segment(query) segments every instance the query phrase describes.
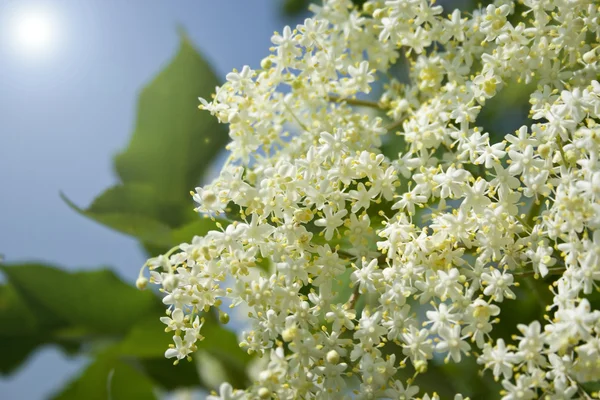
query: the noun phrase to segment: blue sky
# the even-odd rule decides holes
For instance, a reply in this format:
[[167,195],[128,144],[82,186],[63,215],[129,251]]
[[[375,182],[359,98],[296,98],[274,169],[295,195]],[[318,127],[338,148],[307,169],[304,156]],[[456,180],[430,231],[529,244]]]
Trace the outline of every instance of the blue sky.
[[[117,182],[112,167],[112,156],[126,145],[133,127],[137,93],[175,53],[178,47],[177,24],[181,24],[220,76],[245,64],[257,67],[261,58],[267,54],[272,33],[287,24],[297,24],[298,18],[288,19],[281,17],[279,0],[224,0],[0,0],[0,186],[0,252],[10,262],[37,260],[52,263],[65,268],[94,268],[110,265],[125,279],[133,281],[145,259],[136,241],[89,221],[71,211],[59,198],[58,191],[63,191],[77,204],[86,207],[97,194]],[[56,349],[48,348],[37,353],[13,376],[0,379],[0,399],[38,399],[61,387],[67,379],[85,365],[86,359],[66,359]],[[53,40],[27,49],[19,42],[19,35],[29,35],[25,21],[31,14],[52,21],[48,28]]]

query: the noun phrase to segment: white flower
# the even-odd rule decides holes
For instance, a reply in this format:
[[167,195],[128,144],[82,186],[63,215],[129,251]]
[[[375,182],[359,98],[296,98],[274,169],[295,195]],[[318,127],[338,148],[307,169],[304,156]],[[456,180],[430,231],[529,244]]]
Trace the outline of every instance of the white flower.
[[355,271],[351,274],[351,279],[354,284],[358,284],[360,294],[361,293],[373,292],[376,290],[376,286],[381,278],[381,273],[378,269],[378,263],[377,259],[370,260],[368,263],[366,259],[362,259],[362,267],[355,266]]
[[492,269],[490,273],[483,273],[481,276],[482,282],[485,287],[484,294],[490,296],[495,300],[499,302],[503,301],[504,297],[511,299],[515,298],[515,294],[510,290],[510,286],[513,286],[514,278],[511,274],[494,269]]
[[456,198],[461,196],[466,185],[466,181],[470,178],[471,174],[465,170],[457,169],[453,166],[451,166],[444,172],[442,172],[434,176],[433,179],[438,185],[441,191],[439,197],[444,198],[451,197]]
[[449,328],[457,323],[457,314],[452,312],[452,307],[448,308],[447,304],[441,303],[438,309],[431,310],[426,312],[426,315],[429,321],[428,324],[431,323],[431,330],[435,332],[439,332],[441,328]]
[[402,341],[404,342],[403,353],[411,358],[411,362],[414,364],[420,361],[426,361],[432,358],[432,354],[433,348],[432,341],[429,337],[429,332],[425,329],[419,330],[413,326],[411,326],[408,331],[401,335]]
[[173,336],[174,345],[167,350],[166,349],[165,356],[167,358],[177,358],[178,361],[185,358],[194,351],[192,348],[196,340],[196,337],[192,331],[187,331],[184,337],[177,335]]
[[460,336],[460,325],[455,325],[451,328],[447,327],[440,328],[439,333],[441,339],[436,346],[436,351],[443,352],[443,353],[448,352],[446,359],[446,361],[451,358],[454,362],[460,362],[462,357],[460,353],[467,353],[470,349],[470,345],[462,339],[465,338]]
[[372,71],[369,70],[369,65],[368,61],[362,61],[358,67],[356,68],[352,66],[348,66],[348,72],[351,77],[349,81],[347,90],[350,89],[350,92],[360,92],[369,93],[371,89],[370,83],[372,83],[375,79],[372,75]]
[[234,390],[229,383],[222,383],[219,388],[219,395],[209,395],[206,400],[241,400],[246,398],[246,394],[242,391]]
[[518,359],[514,354],[508,350],[503,339],[498,339],[494,348],[488,343],[484,346],[482,355],[478,359],[478,363],[484,364],[486,369],[488,368],[492,369],[494,377],[497,378],[503,375],[504,379],[508,379],[512,377],[514,364]]
[[[358,398],[414,398],[419,392],[411,381],[397,380],[396,370],[405,364],[424,376],[434,351],[444,353],[446,362],[464,363],[472,344],[482,350],[476,361],[502,382],[504,399],[571,398],[578,395],[576,384],[600,380],[600,313],[588,298],[600,281],[600,84],[597,80],[599,20],[597,4],[589,0],[569,1],[531,0],[501,0],[467,14],[451,10],[443,17],[442,7],[423,0],[368,1],[359,11],[349,0],[324,0],[302,24],[273,35],[271,52],[256,71],[246,66],[229,74],[211,100],[200,99],[201,107],[229,126],[228,159],[219,176],[192,194],[198,212],[230,222],[146,262],[151,277],[140,276],[140,285],[159,284],[168,312],[161,320],[175,336],[165,355],[180,360],[193,354],[202,338],[200,314],[228,302],[248,316],[240,345],[246,351],[266,356],[245,390],[235,391],[223,384],[219,398],[343,398],[352,386]],[[498,93],[524,94],[522,84],[538,87],[529,97],[533,122],[504,137],[489,134],[477,125],[482,107],[513,107],[495,103]],[[499,324],[505,332],[515,331],[501,313],[504,301],[533,290],[521,280],[543,278],[553,285],[544,293],[543,285],[533,293],[549,315],[517,326],[513,342],[492,339]],[[408,62],[406,80],[392,77],[400,56]],[[516,24],[509,16],[517,12],[527,16]],[[422,399],[439,399],[438,395],[421,393]]]
[[332,207],[327,206],[323,209],[323,213],[325,214],[324,218],[319,219],[315,221],[315,225],[320,227],[324,227],[325,239],[327,240],[331,240],[335,231],[336,231],[338,227],[344,224],[343,217],[347,214],[347,210],[340,210],[334,213]]
[[516,385],[507,380],[503,380],[502,384],[506,392],[506,393],[502,398],[502,400],[530,400],[536,398],[536,394],[530,386],[528,377],[526,375],[522,375],[516,380]]

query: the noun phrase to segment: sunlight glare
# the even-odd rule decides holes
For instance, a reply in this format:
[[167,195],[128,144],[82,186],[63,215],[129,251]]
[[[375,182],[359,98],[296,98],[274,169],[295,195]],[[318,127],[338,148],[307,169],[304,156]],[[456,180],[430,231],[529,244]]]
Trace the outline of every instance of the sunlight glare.
[[46,10],[24,10],[13,17],[12,26],[14,45],[18,51],[28,55],[39,55],[49,53],[55,44],[57,33],[57,27],[53,15]]

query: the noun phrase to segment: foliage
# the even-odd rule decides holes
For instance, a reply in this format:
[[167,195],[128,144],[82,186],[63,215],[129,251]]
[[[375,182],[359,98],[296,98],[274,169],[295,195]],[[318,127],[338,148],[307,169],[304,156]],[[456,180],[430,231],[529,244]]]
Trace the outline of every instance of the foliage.
[[121,182],[98,196],[87,209],[79,208],[63,194],[61,195],[68,205],[76,211],[113,229],[140,239],[152,255],[181,242],[180,236],[190,232],[201,234],[215,226],[209,221],[198,221],[198,214],[193,211],[189,199],[189,190],[199,183],[211,163],[224,147],[228,139],[227,130],[211,116],[205,113],[199,113],[195,106],[198,95],[209,95],[219,82],[209,66],[195,49],[187,37],[182,33],[179,51],[169,65],[148,85],[142,91],[139,98],[137,123],[128,147],[115,157],[115,168]]
[[[201,217],[192,208],[188,193],[205,177],[208,167],[222,150],[229,139],[225,125],[221,125],[208,113],[199,113],[195,106],[198,96],[208,98],[219,83],[211,69],[194,48],[186,36],[182,33],[180,49],[172,61],[140,94],[137,123],[129,144],[114,160],[119,182],[102,193],[86,208],[79,207],[65,195],[60,194],[67,205],[80,214],[121,233],[136,237],[149,255],[153,281],[162,276],[162,285],[167,292],[177,288],[172,267],[179,266],[186,274],[200,257],[211,267],[223,267],[214,260],[227,264],[227,272],[217,271],[215,281],[221,281],[225,275],[237,277],[236,284],[244,289],[245,302],[254,304],[252,317],[260,323],[246,338],[245,347],[260,352],[273,346],[269,356],[274,364],[285,360],[293,363],[298,347],[318,355],[306,361],[315,372],[343,371],[348,365],[349,388],[367,396],[369,390],[381,390],[383,377],[396,385],[394,393],[405,390],[398,382],[406,382],[406,392],[414,382],[426,390],[434,389],[443,398],[449,398],[458,392],[467,393],[474,399],[495,397],[501,385],[488,374],[482,377],[476,356],[488,367],[496,360],[490,361],[480,354],[491,351],[491,344],[509,342],[514,338],[516,325],[521,329],[532,321],[543,321],[548,310],[544,307],[554,301],[546,286],[563,282],[553,274],[566,269],[560,266],[549,270],[545,264],[553,260],[563,261],[557,245],[565,245],[565,236],[551,242],[529,229],[539,223],[537,216],[551,208],[550,200],[544,205],[529,198],[517,204],[522,188],[515,199],[497,199],[495,192],[502,190],[502,184],[486,183],[486,190],[480,201],[494,200],[494,208],[503,201],[514,202],[515,212],[503,214],[503,218],[510,219],[509,228],[496,236],[515,235],[515,248],[503,247],[499,253],[522,252],[520,262],[503,266],[501,281],[512,272],[518,284],[504,292],[495,293],[475,307],[466,304],[461,293],[448,296],[430,288],[433,310],[426,304],[420,304],[415,297],[425,295],[423,276],[434,281],[458,266],[463,273],[451,284],[468,292],[467,277],[470,285],[483,292],[502,261],[485,259],[485,244],[479,243],[473,248],[471,241],[479,240],[489,232],[491,224],[488,220],[476,222],[488,207],[472,203],[473,214],[467,224],[468,236],[449,231],[447,221],[457,213],[443,213],[447,208],[465,209],[463,195],[480,180],[491,180],[499,171],[510,170],[505,158],[504,144],[492,150],[493,145],[503,143],[507,132],[512,132],[522,125],[535,123],[526,112],[529,95],[539,89],[531,80],[536,74],[528,74],[508,63],[516,57],[506,57],[501,68],[483,60],[470,60],[444,56],[455,50],[463,42],[469,42],[478,57],[487,52],[490,46],[517,48],[530,40],[518,31],[497,41],[494,31],[525,20],[521,3],[509,11],[507,6],[489,11],[477,10],[476,15],[486,12],[499,23],[483,35],[479,26],[455,13],[443,21],[434,15],[440,9],[425,1],[416,13],[432,12],[424,16],[418,29],[413,29],[414,18],[398,17],[396,22],[406,19],[406,26],[400,26],[387,16],[394,14],[403,15],[408,8],[391,9],[401,3],[395,1],[387,2],[390,9],[385,12],[376,11],[374,4],[383,7],[384,2],[356,1],[328,2],[345,5],[329,11],[338,19],[352,18],[353,24],[345,25],[345,29],[327,29],[310,19],[298,31],[284,30],[283,35],[276,34],[272,41],[278,45],[277,54],[264,59],[263,66],[266,71],[276,65],[290,65],[263,77],[262,83],[271,78],[276,84],[262,86],[255,77],[265,71],[254,72],[248,69],[228,75],[228,93],[202,105],[223,121],[234,125],[233,132],[238,134],[233,143],[237,158],[224,169],[226,174],[214,183],[198,189],[193,198],[210,215],[221,214],[228,218]],[[253,357],[240,348],[236,335],[221,324],[227,319],[219,311],[218,288],[211,285],[206,290],[210,293],[199,301],[212,297],[217,300],[206,307],[188,307],[189,315],[202,317],[202,339],[185,349],[195,357],[196,363],[183,362],[176,366],[165,358],[165,352],[174,337],[166,332],[159,318],[165,317],[165,306],[154,293],[140,291],[122,281],[110,270],[67,272],[53,266],[40,264],[20,264],[1,266],[7,283],[0,285],[0,374],[13,374],[31,354],[42,346],[56,346],[67,354],[84,354],[90,357],[89,366],[53,397],[57,399],[104,399],[157,398],[163,391],[189,387],[215,389],[219,382],[228,381],[236,388],[249,388],[250,396],[270,397],[276,391],[301,390],[300,385],[290,388],[290,378],[300,382],[314,373],[289,374],[289,370],[277,365],[269,370],[259,385],[251,385],[249,372]],[[468,320],[495,326],[485,339],[489,341],[475,349],[475,357],[465,357],[459,363],[448,363],[433,354],[433,348],[444,350],[453,341],[461,345],[465,338],[450,332],[448,320],[429,332],[435,339],[428,338],[424,343],[432,346],[425,360],[407,350],[409,343],[405,336],[371,335],[386,322],[390,327],[394,322],[392,301],[380,305],[380,300],[384,295],[394,296],[395,287],[387,288],[382,269],[389,273],[393,266],[405,273],[406,255],[421,252],[425,255],[428,268],[401,282],[408,294],[401,294],[399,302],[415,310],[419,317],[409,316],[402,334],[408,333],[408,327],[419,329],[426,313],[440,314],[442,306],[451,305]],[[546,157],[551,165],[557,163],[575,169],[575,151],[571,142],[564,147],[559,134],[547,139],[549,129],[545,125],[536,136],[527,137],[534,145],[536,162]],[[317,166],[306,163],[306,154],[292,154],[284,163],[271,165],[261,170],[254,170],[261,156],[275,154],[286,147],[290,135],[298,144],[304,136],[316,152],[315,158],[322,157]],[[360,215],[354,208],[358,198],[343,198],[363,185],[369,188],[381,180],[387,167],[399,169],[391,178],[390,195],[374,194]],[[462,99],[471,107],[465,111],[470,115],[461,121],[450,113],[434,111],[428,107],[456,104],[459,110],[461,101],[454,101],[469,92],[460,86],[472,77],[463,76],[455,85],[448,78],[460,76],[464,68],[471,69],[478,79],[468,83],[479,91],[477,97]],[[556,93],[536,95],[548,102],[547,108],[570,118],[585,111],[588,116],[589,128],[597,130],[590,105],[565,104],[564,100],[576,97],[567,91],[562,101]],[[334,62],[327,51],[329,39],[342,32],[350,36],[338,39],[347,47],[356,46],[362,51],[347,51],[332,65],[333,77],[328,88],[321,91],[313,82],[325,82],[332,76],[331,71],[322,75],[328,79],[315,79],[328,62]],[[400,122],[422,122],[432,118],[431,127],[441,122],[441,114],[445,115],[442,122],[445,128],[435,131],[440,137],[427,144],[429,129],[415,129],[410,133]],[[356,328],[334,332],[335,318],[329,318],[331,307],[341,305]],[[280,193],[268,192],[273,197],[262,203],[250,194],[264,179],[272,183],[271,187],[286,188]],[[418,171],[426,171],[432,179],[439,178],[439,185],[423,184],[432,186],[421,192],[408,183]],[[361,59],[371,51],[375,53],[370,60],[380,72],[389,72],[386,77],[379,73],[376,78],[384,81],[383,88],[373,86],[374,100],[366,99],[375,73]],[[416,35],[427,35],[432,32],[448,45],[435,50],[420,48]],[[444,171],[454,167],[455,162],[469,179],[460,178],[448,186],[446,195],[440,195],[440,187],[445,185]],[[343,167],[341,160],[352,160],[347,186],[337,183],[343,177],[326,178],[324,171],[339,174]],[[298,54],[316,56],[305,81],[293,75],[303,68]],[[407,204],[396,207],[397,194],[402,193],[422,197],[426,190],[428,199],[412,202],[412,212]],[[320,284],[336,263],[343,267],[331,282],[330,300]],[[592,71],[596,71],[595,56],[591,50],[587,59],[574,51],[571,58]],[[404,179],[397,179],[405,154],[419,158],[418,167],[407,167]],[[307,0],[286,0],[284,10],[290,14],[306,8]],[[174,256],[173,264],[160,254],[172,255],[179,243],[190,243],[196,235],[195,245]],[[593,391],[598,389],[597,382],[587,381],[576,386],[573,379],[568,390]],[[584,234],[575,234],[569,239],[585,243],[580,247],[592,246],[589,239],[593,234],[586,226]],[[411,230],[409,239],[390,240],[390,226],[402,222],[396,238]],[[428,235],[427,228],[445,238],[438,243],[433,235],[415,247],[418,232]],[[274,314],[285,295],[297,302],[279,315]],[[265,112],[240,119],[237,114],[252,102],[261,103],[249,113]],[[592,309],[598,309],[598,294],[591,294],[584,299],[577,299],[578,304],[591,304]],[[358,336],[371,338],[356,341],[356,348],[363,354],[352,360],[348,346]],[[487,134],[480,143],[471,148],[465,138],[478,136],[478,129]],[[380,154],[386,157],[372,166],[371,172],[355,172],[366,162],[377,160]],[[261,337],[267,329],[278,330],[270,340],[252,342],[253,336]],[[538,175],[542,169],[535,166],[514,174],[530,177]],[[295,212],[286,213],[264,212],[263,206],[286,207]],[[310,192],[321,182],[331,183],[331,193]],[[494,302],[499,303],[513,293],[519,301],[504,301],[498,315],[494,313]],[[404,47],[413,48],[414,52],[398,53],[393,42],[407,41]],[[477,162],[470,153],[488,151],[490,160]],[[266,290],[254,294],[258,273],[262,275]],[[478,263],[489,278],[481,279],[469,267]],[[559,73],[550,75],[550,86],[563,88]],[[300,329],[301,323],[309,317],[317,330]],[[227,238],[237,240],[243,250],[239,252],[232,251]],[[307,273],[305,278],[299,276],[322,259],[329,261]],[[303,174],[319,177],[302,188]],[[291,96],[279,96],[274,90],[284,85]],[[316,338],[337,349],[325,352],[323,344],[310,341]],[[529,84],[503,86],[518,77]],[[524,148],[509,155],[517,160],[530,144],[525,143]],[[286,248],[285,241],[298,234],[298,242]],[[381,49],[376,46],[363,45],[374,39],[381,40]],[[537,195],[547,196],[543,185],[536,185]],[[505,44],[516,38],[524,42],[512,47]],[[274,293],[280,296],[275,303],[265,299]],[[281,319],[269,327],[266,317]],[[380,362],[377,367],[364,361],[368,352],[371,362]],[[461,360],[462,347],[451,354]],[[283,233],[275,240],[271,240],[275,229]],[[289,261],[298,255],[299,269]],[[522,177],[523,187],[532,190],[530,183]],[[515,367],[525,376],[530,372],[523,367]],[[582,140],[583,132],[576,138],[567,136],[569,141]],[[550,171],[557,178],[561,173],[558,167]],[[302,251],[287,251],[298,243]],[[358,156],[366,149],[373,152],[362,158]],[[222,393],[227,394],[231,386],[221,386]],[[512,390],[510,381],[504,380],[504,387]],[[577,150],[582,154],[587,146],[578,145]],[[269,272],[274,272],[276,278],[268,282]],[[538,17],[546,12],[541,8],[534,13]],[[283,70],[289,74],[276,81]],[[249,150],[258,140],[262,141],[261,145]],[[299,160],[298,169],[288,167]],[[247,168],[243,174],[238,168],[241,164]],[[369,379],[359,379],[376,370]],[[295,95],[300,100],[295,103],[289,99]],[[377,122],[369,126],[363,125],[369,120]],[[387,23],[385,35],[379,31]],[[467,135],[459,135],[458,125]],[[394,36],[394,40],[380,39],[387,36]],[[588,51],[590,46],[581,41],[583,47]],[[323,52],[321,59],[315,59],[318,52]],[[527,245],[536,251],[525,252]],[[306,312],[309,304],[318,305]],[[188,355],[179,353],[177,357],[183,359]],[[575,31],[572,37],[577,38],[581,32]],[[462,317],[455,325],[465,324]],[[560,22],[557,12],[551,16]],[[339,339],[327,341],[339,333]],[[532,392],[529,388],[524,390],[529,397]],[[304,254],[309,262],[302,265]],[[411,287],[417,280],[422,286]],[[374,327],[372,331],[363,328],[367,325]],[[277,142],[279,134],[286,139]],[[566,157],[563,147],[570,149]],[[439,103],[437,96],[446,97]],[[394,75],[406,75],[404,80]],[[292,170],[298,174],[286,176]],[[557,179],[553,184],[565,184]],[[449,30],[444,34],[443,23]],[[488,68],[489,74],[479,72]],[[315,205],[324,198],[322,206]],[[421,118],[414,118],[422,110]],[[461,253],[456,258],[451,252]],[[402,103],[408,97],[410,104]],[[420,87],[413,91],[412,84]],[[295,202],[296,210],[289,207]],[[391,361],[391,366],[381,366]],[[340,198],[344,206],[338,206]],[[519,377],[518,385],[524,384]],[[178,265],[184,257],[186,262]],[[494,371],[495,378],[501,377]]]
[[[187,361],[175,367],[163,355],[171,340],[158,319],[164,315],[165,307],[154,293],[141,291],[125,283],[108,269],[90,271],[68,272],[53,266],[41,264],[16,264],[1,266],[8,283],[0,285],[0,374],[12,374],[41,346],[57,346],[68,355],[84,354],[92,357],[88,367],[62,390],[55,395],[55,399],[153,399],[158,391],[187,387],[213,388],[206,371]],[[142,91],[139,98],[137,123],[128,147],[115,157],[115,168],[121,182],[103,191],[86,209],[78,207],[65,195],[61,195],[67,205],[79,213],[114,230],[137,238],[151,256],[216,228],[216,220],[200,217],[193,210],[187,192],[199,183],[228,140],[227,130],[208,114],[199,112],[195,105],[199,95],[208,96],[219,82],[212,70],[182,32],[179,50],[173,59]],[[212,337],[201,347],[207,354],[211,354],[228,374],[224,378],[242,386],[247,383],[245,369],[251,358],[237,346],[235,334],[223,327],[216,317],[210,313],[205,315],[205,325]]]

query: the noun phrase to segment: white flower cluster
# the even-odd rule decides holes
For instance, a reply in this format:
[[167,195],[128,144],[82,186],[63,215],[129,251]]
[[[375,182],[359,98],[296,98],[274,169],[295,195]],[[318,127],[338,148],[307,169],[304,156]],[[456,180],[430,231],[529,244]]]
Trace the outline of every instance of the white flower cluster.
[[[457,10],[448,15],[428,0],[371,0],[358,10],[349,0],[325,0],[303,24],[272,36],[273,50],[256,72],[248,67],[231,73],[210,102],[201,98],[202,107],[230,126],[230,156],[217,179],[193,193],[199,211],[230,223],[148,262],[152,283],[162,285],[169,316],[162,320],[176,336],[166,356],[184,359],[194,352],[201,337],[201,314],[228,298],[232,307],[242,304],[249,309],[250,328],[243,334],[242,348],[263,356],[262,369],[249,389],[233,391],[226,383],[212,399],[310,399],[439,398],[432,388],[413,385],[433,362],[456,362],[472,357],[504,385],[503,399],[566,399],[586,396],[582,384],[600,379],[600,314],[588,301],[600,276],[600,5],[594,0],[523,0],[518,3],[501,0],[464,16]],[[530,83],[538,87],[530,96],[532,124],[496,140],[475,124],[481,108],[504,87]],[[552,283],[547,320],[514,327],[514,344],[492,339],[503,301],[518,301],[519,281],[536,277]],[[404,142],[402,153],[391,156],[382,153],[390,138]],[[391,68],[404,60],[409,66],[409,77],[402,83]],[[375,101],[366,100],[365,93],[379,93]]]

